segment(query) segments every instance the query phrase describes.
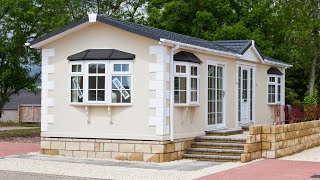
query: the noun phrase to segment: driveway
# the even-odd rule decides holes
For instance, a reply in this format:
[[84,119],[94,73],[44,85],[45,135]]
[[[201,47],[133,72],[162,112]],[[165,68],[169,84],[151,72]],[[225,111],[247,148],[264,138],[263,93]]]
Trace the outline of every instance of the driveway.
[[39,144],[29,143],[11,142],[0,142],[0,157],[3,157],[11,155],[20,154],[28,153],[32,152],[36,152],[40,151],[40,146]]

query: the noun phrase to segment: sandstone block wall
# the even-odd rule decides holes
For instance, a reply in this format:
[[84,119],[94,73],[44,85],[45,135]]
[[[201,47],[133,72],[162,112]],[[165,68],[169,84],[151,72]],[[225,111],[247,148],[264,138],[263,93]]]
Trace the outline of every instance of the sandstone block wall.
[[194,138],[188,138],[184,139],[176,140],[172,142],[168,141],[149,141],[127,140],[96,139],[88,139],[66,138],[45,138],[44,136],[41,140],[41,153],[49,155],[57,155],[73,157],[86,158],[111,159],[123,160],[136,161],[159,162],[165,162],[180,159],[182,159],[182,155],[186,152],[186,149],[191,147],[191,144],[194,140]]
[[277,158],[288,155],[292,154],[320,145],[320,121],[318,120],[311,121],[291,124],[284,125],[264,126],[251,126],[249,129],[249,133],[244,149],[244,154],[241,155],[241,162],[246,162],[257,159],[261,158]]

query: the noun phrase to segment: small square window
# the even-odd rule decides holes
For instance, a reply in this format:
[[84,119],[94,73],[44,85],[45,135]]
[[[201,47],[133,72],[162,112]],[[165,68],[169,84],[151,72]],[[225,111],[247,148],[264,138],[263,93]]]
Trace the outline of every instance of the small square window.
[[275,77],[269,77],[269,82],[275,82]]
[[121,64],[114,64],[113,67],[114,71],[117,72],[121,72]]
[[80,69],[82,69],[80,64],[76,64],[78,65],[72,65],[72,72],[81,72],[82,70]]

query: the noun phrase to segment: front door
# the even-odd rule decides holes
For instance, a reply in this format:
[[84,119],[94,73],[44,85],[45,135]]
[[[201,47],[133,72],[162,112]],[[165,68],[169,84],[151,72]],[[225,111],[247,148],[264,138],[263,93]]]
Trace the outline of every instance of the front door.
[[250,123],[253,119],[253,72],[253,68],[251,67],[243,66],[239,66],[238,69],[238,121],[239,121],[241,125],[246,125]]
[[224,80],[225,74],[224,69],[225,71],[225,66],[222,64],[216,63],[212,61],[208,61],[207,72],[207,119],[206,117],[207,125],[207,130],[218,129],[224,128],[225,126],[224,101],[225,97],[225,87]]

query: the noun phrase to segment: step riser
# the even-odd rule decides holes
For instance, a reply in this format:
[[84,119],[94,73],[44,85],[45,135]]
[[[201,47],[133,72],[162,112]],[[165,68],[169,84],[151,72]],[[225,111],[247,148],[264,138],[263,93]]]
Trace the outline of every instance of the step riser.
[[241,160],[236,160],[222,159],[216,159],[202,158],[184,158],[187,159],[194,160],[203,161],[207,161],[222,162],[238,162]]
[[210,146],[204,145],[192,145],[192,148],[202,148],[217,149],[232,149],[243,150],[244,148],[245,147],[237,146],[212,146],[208,145]]
[[238,133],[227,133],[223,134],[219,133],[208,133],[210,132],[206,133],[206,135],[211,136],[225,136],[234,135],[241,134],[244,132]]
[[216,155],[231,156],[239,156],[242,154],[240,153],[230,153],[216,152],[205,152],[191,151],[187,151],[188,154],[197,154],[212,155]]
[[196,139],[195,142],[205,142],[220,143],[236,143],[245,144],[246,141],[242,140],[218,140],[204,139]]

